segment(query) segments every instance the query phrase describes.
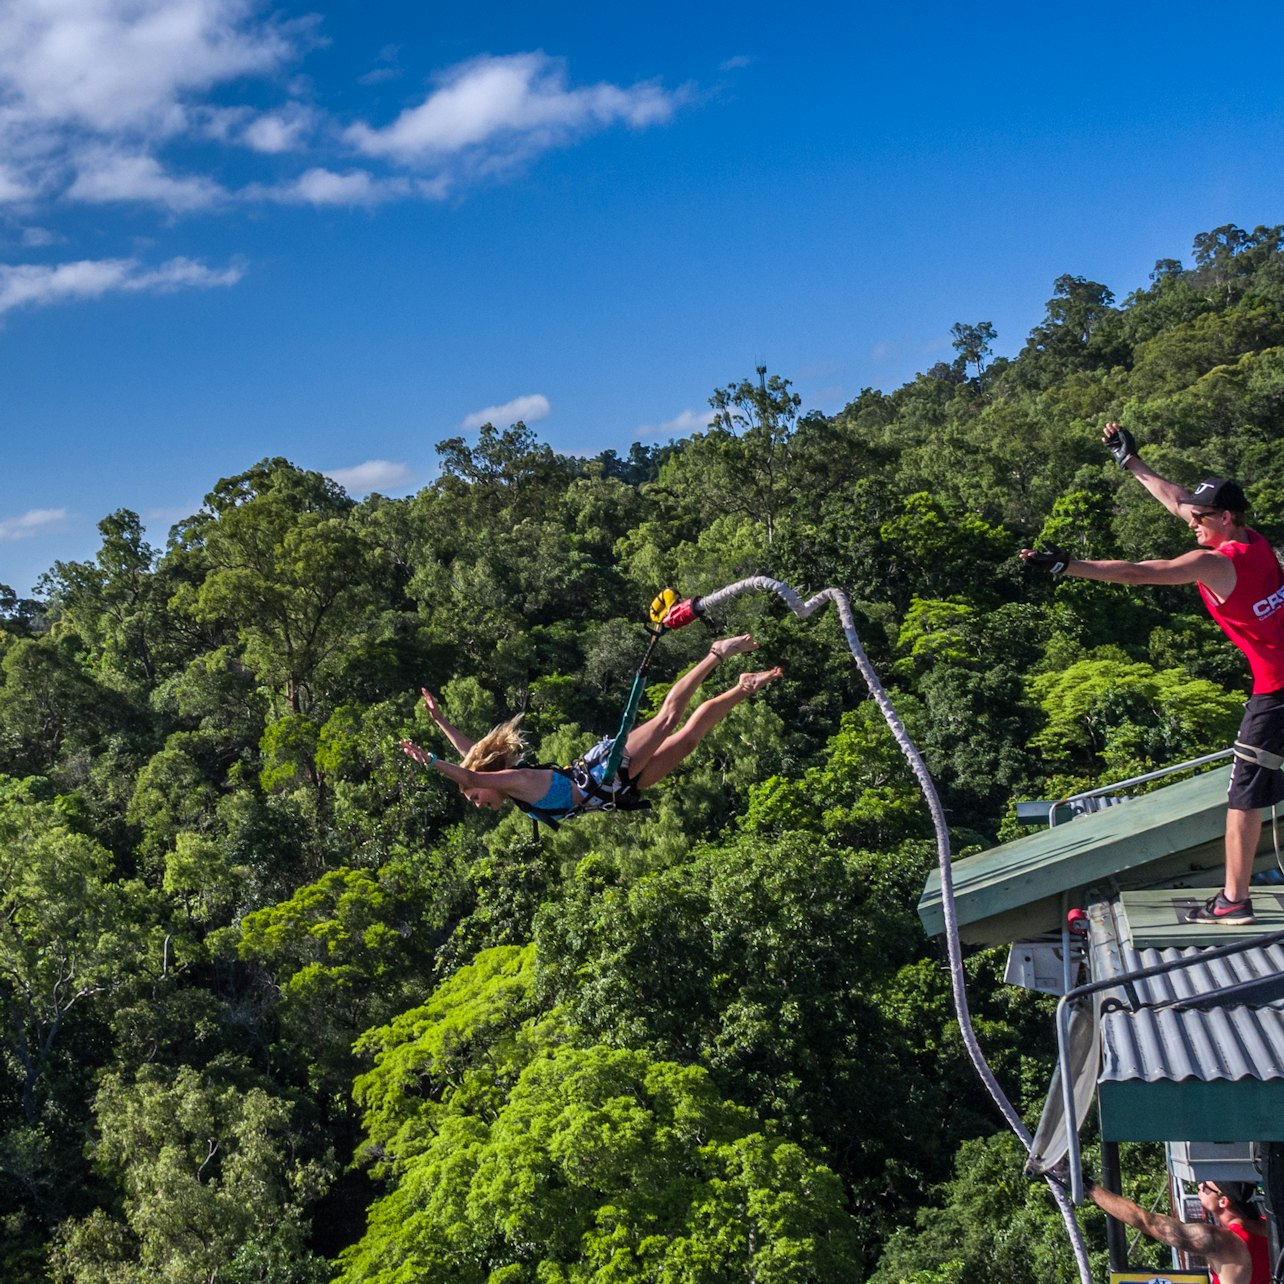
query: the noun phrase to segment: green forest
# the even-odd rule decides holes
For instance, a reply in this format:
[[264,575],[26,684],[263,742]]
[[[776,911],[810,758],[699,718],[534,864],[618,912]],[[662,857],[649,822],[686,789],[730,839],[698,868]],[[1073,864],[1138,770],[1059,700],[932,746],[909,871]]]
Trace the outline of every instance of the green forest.
[[[994,357],[990,322],[955,324],[954,355],[891,393],[868,388],[836,415],[807,410],[784,371],[712,372],[708,430],[679,441],[586,458],[559,456],[521,422],[439,442],[437,479],[411,498],[353,500],[324,475],[266,458],[219,482],[158,549],[126,509],[105,516],[95,560],[54,564],[29,600],[0,585],[0,1280],[73,1284],[549,1284],[1049,1281],[1074,1270],[1059,1216],[968,1064],[954,1017],[942,943],[925,937],[914,908],[936,851],[923,797],[850,657],[832,609],[800,622],[772,596],[739,597],[725,612],[660,639],[642,715],[720,634],[752,631],[761,651],[728,661],[706,695],[746,668],[781,664],[785,677],[732,712],[638,812],[588,815],[536,836],[522,814],[479,810],[398,748],[403,736],[449,754],[418,696],[425,684],[469,736],[521,711],[534,759],[567,763],[616,726],[645,645],[648,604],[663,587],[699,595],[753,574],[850,594],[863,644],[940,788],[957,856],[1019,835],[1015,800],[1057,797],[1228,745],[1248,690],[1247,668],[1187,588],[1137,589],[1054,579],[1021,565],[1017,551],[1039,539],[1085,557],[1166,557],[1190,547],[1190,534],[1111,461],[1100,440],[1108,418],[1126,423],[1153,469],[1187,486],[1212,473],[1242,481],[1257,530],[1284,538],[1284,227],[1222,227],[1195,237],[1190,261],[1165,260],[1122,302],[1104,284],[1065,274],[1015,358]],[[1029,1121],[1038,1117],[1052,1068],[1052,1000],[1002,985],[1003,955],[981,950],[967,961],[977,1030],[1000,1083]],[[1135,1162],[1132,1194],[1152,1203],[1163,1174]],[[1079,1211],[1101,1261],[1104,1231],[1095,1209]]]

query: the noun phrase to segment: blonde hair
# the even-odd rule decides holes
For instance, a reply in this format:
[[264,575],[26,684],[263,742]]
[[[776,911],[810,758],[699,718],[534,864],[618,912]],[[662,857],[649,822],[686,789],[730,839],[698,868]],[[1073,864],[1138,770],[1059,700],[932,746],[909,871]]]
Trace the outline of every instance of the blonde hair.
[[518,764],[526,748],[526,742],[519,729],[523,715],[519,714],[510,720],[495,727],[474,743],[462,760],[461,766],[472,771],[483,772],[510,769]]

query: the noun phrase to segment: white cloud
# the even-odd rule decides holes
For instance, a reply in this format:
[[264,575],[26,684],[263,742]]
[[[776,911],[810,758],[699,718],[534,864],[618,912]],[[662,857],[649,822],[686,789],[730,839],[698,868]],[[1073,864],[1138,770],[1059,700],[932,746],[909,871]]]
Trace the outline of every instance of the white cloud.
[[60,529],[66,525],[67,511],[64,507],[57,509],[33,509],[15,518],[0,519],[0,541],[13,541],[32,537],[46,531]]
[[170,134],[184,127],[188,97],[242,76],[268,74],[295,55],[309,24],[256,20],[253,0],[6,0],[0,11],[0,85],[13,113],[32,122],[76,125],[98,134],[129,130],[152,136]]
[[238,265],[217,271],[188,258],[174,258],[154,268],[145,268],[133,259],[84,260],[57,265],[0,265],[0,314],[20,307],[49,305],[73,300],[98,298],[110,293],[171,292],[186,288],[208,288],[235,284],[244,273]]
[[23,246],[29,248],[44,248],[54,244],[62,238],[47,228],[32,226],[23,229],[21,239]]
[[158,157],[159,149],[171,142],[210,138],[272,152],[297,143],[309,127],[310,109],[290,100],[266,111],[212,103],[211,95],[246,77],[275,77],[314,40],[315,17],[286,21],[263,15],[265,0],[2,0],[0,14],[0,202],[66,193],[86,202],[143,201],[178,213],[207,208],[226,197],[220,185],[205,174],[175,175]]
[[77,176],[66,193],[69,198],[95,204],[138,201],[159,204],[174,212],[188,212],[209,207],[226,198],[227,194],[219,185],[204,177],[177,178],[170,176],[153,156],[94,149],[80,159]]
[[752,55],[736,55],[726,60],[719,65],[719,70],[724,72],[728,71],[744,69],[754,64],[756,60]]
[[238,264],[219,270],[212,269],[197,261],[180,256],[164,262],[153,270],[137,272],[130,276],[123,288],[129,291],[173,292],[180,289],[225,287],[236,284],[244,277],[244,267]]
[[471,152],[484,168],[501,159],[514,160],[557,146],[585,133],[622,123],[639,128],[668,120],[689,95],[688,90],[668,91],[655,82],[644,82],[625,88],[605,83],[578,88],[568,87],[565,64],[538,51],[498,57],[482,57],[457,65],[438,76],[438,86],[417,106],[407,109],[389,125],[378,129],[361,122],[346,130],[346,139],[360,152],[410,165],[430,164]]
[[519,397],[500,405],[491,406],[467,416],[460,425],[466,430],[478,428],[487,423],[499,426],[507,426],[519,420],[530,423],[547,417],[551,411],[551,405],[547,398],[539,393]]
[[[321,42],[318,15],[286,20],[268,0],[0,0],[0,207],[20,205],[23,219],[42,220],[42,205],[65,199],[96,205],[131,203],[152,205],[170,215],[228,209],[257,202],[359,208],[395,200],[441,200],[467,183],[498,173],[551,148],[618,125],[640,129],[664,122],[694,96],[691,88],[667,89],[657,82],[571,84],[564,62],[538,51],[472,59],[441,71],[420,101],[383,126],[359,119],[344,129],[332,111],[314,102],[316,83],[292,65]],[[272,174],[225,179],[208,157],[220,148],[239,148],[274,159]],[[400,48],[387,44],[368,67],[365,84],[402,71]]]
[[400,47],[395,44],[387,44],[379,51],[378,58],[379,65],[357,77],[357,83],[368,86],[386,82],[397,78],[403,73],[399,63]]
[[410,468],[404,463],[381,460],[370,460],[352,467],[326,470],[325,474],[351,494],[365,494],[381,488],[402,486],[411,477]]
[[290,104],[278,112],[267,113],[256,118],[247,125],[241,136],[246,145],[258,152],[269,154],[281,154],[298,150],[305,135],[314,127],[314,113],[299,104]]
[[9,165],[0,164],[0,204],[29,199],[34,193],[33,189],[29,182]]
[[364,170],[353,170],[343,173],[315,166],[295,179],[275,187],[256,187],[248,189],[241,195],[286,204],[307,204],[319,206],[372,206],[389,200],[403,198],[411,194],[414,186],[406,178],[380,178]]
[[640,440],[649,438],[662,439],[678,438],[704,432],[708,429],[712,416],[711,411],[695,412],[688,409],[681,412],[671,420],[652,425],[646,424],[638,426],[634,434],[635,438]]

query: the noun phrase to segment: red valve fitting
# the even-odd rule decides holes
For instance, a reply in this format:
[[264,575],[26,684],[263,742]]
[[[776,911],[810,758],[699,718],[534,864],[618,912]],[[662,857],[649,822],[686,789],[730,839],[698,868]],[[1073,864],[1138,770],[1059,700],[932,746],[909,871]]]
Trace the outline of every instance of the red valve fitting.
[[677,603],[668,610],[661,622],[664,627],[672,631],[682,627],[696,619],[699,613],[698,608],[699,598],[689,598]]

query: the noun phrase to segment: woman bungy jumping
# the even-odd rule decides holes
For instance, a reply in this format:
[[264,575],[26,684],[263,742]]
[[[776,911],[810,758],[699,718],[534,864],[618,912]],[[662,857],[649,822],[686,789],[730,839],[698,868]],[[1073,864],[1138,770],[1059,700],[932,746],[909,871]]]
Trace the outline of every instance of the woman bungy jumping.
[[630,810],[647,805],[638,795],[672,772],[735,706],[783,675],[780,667],[741,674],[732,686],[701,704],[684,724],[682,720],[693,695],[722,659],[758,649],[753,637],[748,634],[715,640],[706,656],[672,685],[655,716],[631,729],[614,777],[606,778],[615,737],[606,737],[572,766],[519,765],[525,745],[519,730],[520,715],[498,726],[474,743],[445,720],[431,691],[422,688],[423,701],[432,720],[462,758],[459,764],[445,760],[407,739],[400,746],[414,760],[450,779],[476,808],[500,809],[509,800],[533,819],[556,828],[560,821],[594,809]]

